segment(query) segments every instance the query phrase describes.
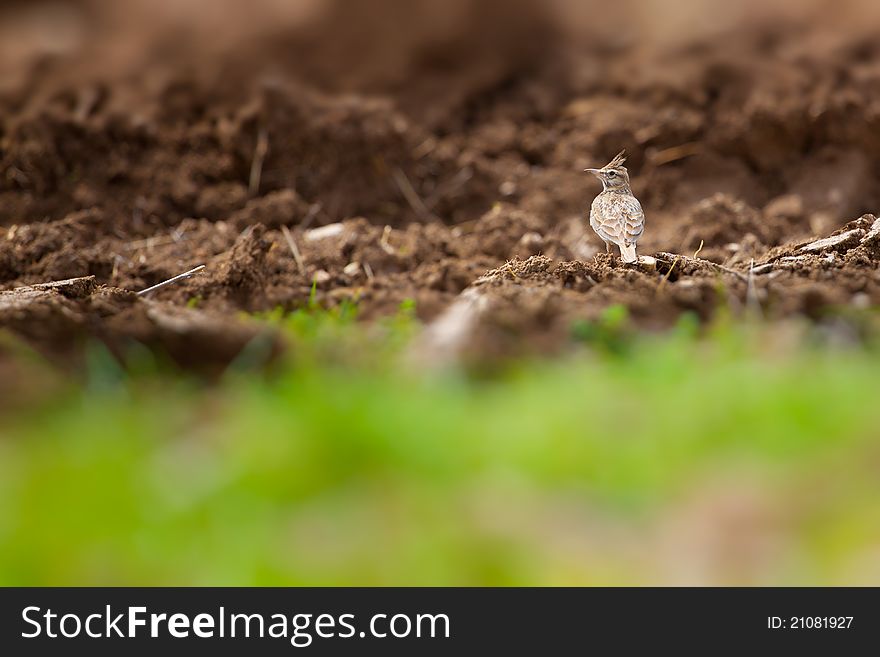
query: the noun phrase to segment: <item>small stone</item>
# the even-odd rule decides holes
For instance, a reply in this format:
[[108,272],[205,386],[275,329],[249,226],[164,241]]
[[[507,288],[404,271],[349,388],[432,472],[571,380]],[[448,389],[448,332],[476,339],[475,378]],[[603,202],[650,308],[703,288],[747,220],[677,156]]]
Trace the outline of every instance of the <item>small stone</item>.
[[516,193],[517,189],[516,183],[512,181],[504,181],[499,187],[499,191],[501,195],[507,197],[512,196]]
[[349,276],[355,276],[361,271],[361,266],[359,262],[355,261],[345,266],[343,270],[343,273]]
[[344,227],[342,223],[334,223],[309,230],[304,233],[304,239],[307,241],[315,241],[337,236],[343,233]]
[[543,247],[544,243],[544,239],[542,235],[536,232],[526,232],[520,239],[518,245],[519,247],[531,255],[536,255]]
[[861,241],[862,245],[871,246],[880,241],[880,218],[874,220],[874,221],[867,233]]
[[840,234],[817,240],[800,248],[800,252],[813,253],[819,253],[826,250],[844,247],[846,248],[857,245],[866,232],[857,228]]
[[313,280],[316,284],[320,285],[329,282],[331,279],[331,275],[325,270],[321,269],[316,271],[313,276]]

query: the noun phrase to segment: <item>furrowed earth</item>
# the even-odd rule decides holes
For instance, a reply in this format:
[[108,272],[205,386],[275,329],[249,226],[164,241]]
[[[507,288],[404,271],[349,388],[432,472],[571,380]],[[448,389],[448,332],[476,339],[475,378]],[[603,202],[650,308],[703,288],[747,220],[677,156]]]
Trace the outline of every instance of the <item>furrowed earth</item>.
[[[173,3],[127,2],[125,9],[88,1],[67,4],[47,49],[39,12],[45,3],[4,6],[0,102],[0,325],[58,362],[77,366],[85,343],[97,338],[124,362],[131,343],[142,343],[191,370],[218,373],[258,336],[265,337],[268,355],[284,349],[283,339],[241,315],[354,302],[365,323],[393,313],[410,298],[426,328],[417,345],[428,359],[489,358],[564,352],[572,342],[572,325],[598,319],[612,306],[624,305],[634,328],[655,331],[670,328],[687,312],[707,324],[720,314],[825,322],[842,308],[865,309],[880,303],[880,224],[873,215],[880,200],[880,45],[854,25],[828,30],[816,19],[800,24],[762,17],[724,31],[632,42],[619,32],[588,28],[574,3],[502,2],[322,2],[283,11],[271,3],[242,23],[241,7],[224,3],[188,32],[170,28]],[[625,265],[593,234],[584,215],[600,184],[581,170],[606,163],[621,148],[647,219],[638,265]],[[204,263],[205,270],[140,297],[137,292]],[[412,26],[404,33],[393,27],[392,15]]]

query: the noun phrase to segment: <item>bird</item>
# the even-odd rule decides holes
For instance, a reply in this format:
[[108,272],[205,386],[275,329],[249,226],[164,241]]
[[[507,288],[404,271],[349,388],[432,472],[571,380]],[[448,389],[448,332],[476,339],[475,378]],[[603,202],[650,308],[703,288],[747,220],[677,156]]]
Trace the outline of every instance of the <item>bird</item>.
[[624,149],[607,164],[601,168],[588,168],[583,171],[593,174],[602,182],[603,191],[595,197],[591,205],[589,219],[591,227],[606,244],[606,252],[611,253],[611,243],[618,246],[624,263],[637,262],[636,245],[644,230],[645,217],[641,205],[631,191],[628,171],[623,165],[626,159]]

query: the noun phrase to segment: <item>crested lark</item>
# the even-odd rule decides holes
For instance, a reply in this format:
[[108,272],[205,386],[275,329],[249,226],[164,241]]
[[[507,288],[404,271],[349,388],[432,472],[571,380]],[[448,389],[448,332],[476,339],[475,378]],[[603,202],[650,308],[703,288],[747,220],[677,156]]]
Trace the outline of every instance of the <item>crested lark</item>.
[[588,168],[584,170],[600,179],[603,185],[603,190],[592,202],[590,213],[590,224],[593,229],[605,243],[607,252],[611,253],[611,243],[617,244],[624,262],[637,262],[636,244],[644,230],[644,213],[638,200],[634,197],[630,188],[628,172],[623,165],[626,151],[622,151],[606,165],[599,169]]

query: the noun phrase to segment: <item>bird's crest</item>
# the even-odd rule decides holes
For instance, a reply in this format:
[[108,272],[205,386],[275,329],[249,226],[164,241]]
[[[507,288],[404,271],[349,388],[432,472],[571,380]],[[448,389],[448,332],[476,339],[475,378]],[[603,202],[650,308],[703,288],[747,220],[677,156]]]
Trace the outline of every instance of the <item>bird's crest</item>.
[[619,152],[608,164],[603,167],[605,169],[615,168],[619,168],[623,165],[626,160],[625,149]]

